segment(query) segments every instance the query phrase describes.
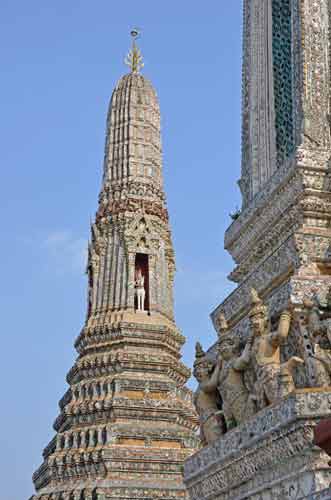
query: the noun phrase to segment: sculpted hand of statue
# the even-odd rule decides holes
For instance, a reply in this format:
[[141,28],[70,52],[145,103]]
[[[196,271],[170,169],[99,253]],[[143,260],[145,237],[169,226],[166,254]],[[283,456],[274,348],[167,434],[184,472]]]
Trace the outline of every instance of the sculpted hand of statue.
[[287,339],[290,329],[292,314],[293,307],[289,307],[281,313],[279,321],[277,330],[270,333],[270,339],[273,346],[276,347],[280,346]]
[[279,385],[279,392],[278,397],[280,398],[285,397],[289,394],[295,390],[295,385],[293,379],[293,372],[296,367],[305,363],[300,357],[294,356],[289,359],[289,360],[285,362],[280,365],[280,369],[278,377]]
[[243,373],[248,367],[250,363],[251,353],[253,338],[249,338],[243,352],[240,356],[238,339],[228,332],[228,328],[224,317],[221,321],[222,327],[220,330],[218,345],[218,350],[221,361],[221,366],[218,383],[218,389],[221,395],[223,402],[223,411],[228,430],[249,418],[256,412],[256,407],[253,395],[251,395],[245,384]]
[[196,343],[196,361],[195,359],[193,374],[198,382],[198,387],[194,395],[194,402],[200,421],[200,433],[203,444],[206,445],[212,443],[224,434],[225,430],[224,418],[221,409],[222,404],[217,390],[217,386],[220,369],[220,363],[218,362],[215,364],[207,358],[200,344]]

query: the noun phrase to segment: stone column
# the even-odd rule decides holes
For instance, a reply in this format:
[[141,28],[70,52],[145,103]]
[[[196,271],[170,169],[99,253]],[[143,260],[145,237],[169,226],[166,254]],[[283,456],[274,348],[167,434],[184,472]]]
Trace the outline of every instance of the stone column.
[[258,192],[275,169],[276,152],[275,135],[274,101],[273,86],[272,28],[272,0],[245,0],[244,7],[244,34],[243,85],[243,118],[242,149],[243,153],[242,162],[242,177],[240,183],[244,206]]
[[300,71],[301,85],[297,85],[297,91],[302,91],[303,131],[305,141],[311,146],[323,148],[330,146],[330,123],[329,119],[330,113],[330,36],[328,4],[328,0],[294,0],[299,3],[299,17],[301,21],[301,67]]

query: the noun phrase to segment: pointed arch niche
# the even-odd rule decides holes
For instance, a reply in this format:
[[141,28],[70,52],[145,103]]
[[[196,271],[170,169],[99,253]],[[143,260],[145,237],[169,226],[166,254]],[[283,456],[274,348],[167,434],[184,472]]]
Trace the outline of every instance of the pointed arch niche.
[[[138,252],[135,256],[135,281],[136,281],[139,271],[141,271],[141,273],[144,278],[145,297],[144,304],[144,310],[149,312],[150,308],[150,301],[149,278],[149,255],[146,253],[142,253]],[[136,293],[135,292],[134,305],[136,312],[138,308],[138,302]]]

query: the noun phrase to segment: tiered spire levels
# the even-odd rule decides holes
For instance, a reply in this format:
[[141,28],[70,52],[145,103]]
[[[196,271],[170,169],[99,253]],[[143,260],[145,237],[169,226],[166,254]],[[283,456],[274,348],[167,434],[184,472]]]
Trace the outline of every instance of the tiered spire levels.
[[131,34],[133,38],[132,47],[126,59],[126,63],[132,71],[120,79],[113,93],[110,104],[107,122],[104,174],[104,190],[108,191],[110,182],[118,187],[119,182],[128,182],[133,179],[137,179],[155,186],[162,187],[162,155],[160,125],[160,113],[157,95],[150,81],[140,74],[143,65],[141,52],[137,45],[136,40],[139,34],[138,30],[133,30]]
[[185,340],[176,327],[173,314],[173,284],[175,263],[162,180],[162,171],[159,103],[151,83],[138,72],[142,65],[134,34],[133,46],[130,57],[131,71],[119,81],[113,93],[108,113],[104,173],[97,214],[91,228],[87,271],[89,284],[87,321],[75,344],[79,356],[67,377],[70,388],[60,402],[60,413],[54,425],[57,434],[44,451],[44,462],[33,477],[38,494],[34,500],[63,500],[130,499],[151,498],[184,499],[186,495],[182,480],[182,463],[197,445],[197,421],[192,402],[192,394],[184,385],[191,373],[180,360],[180,350]]
[[107,124],[107,130],[104,171],[104,188],[108,189],[108,182],[116,185],[120,182],[136,179],[142,179],[153,185],[162,186],[161,167],[162,169],[160,126],[160,116],[159,105],[156,93],[150,82],[140,74],[132,72],[123,77],[118,83],[113,93],[109,109]]

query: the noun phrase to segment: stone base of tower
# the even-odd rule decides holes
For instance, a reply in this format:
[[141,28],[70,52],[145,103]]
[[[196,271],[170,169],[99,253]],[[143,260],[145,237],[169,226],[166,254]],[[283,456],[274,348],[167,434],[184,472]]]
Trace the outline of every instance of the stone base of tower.
[[35,474],[34,479],[36,486],[45,484],[36,495],[29,500],[106,500],[110,499],[123,500],[178,500],[188,500],[188,494],[182,479],[183,462],[193,450],[177,450],[140,447],[132,441],[132,446],[117,446],[99,451],[82,453],[78,452],[69,459],[65,457],[63,461],[58,456],[56,463],[50,462]]
[[121,487],[101,487],[97,487],[91,490],[91,486],[89,483],[88,488],[78,489],[73,485],[73,489],[69,492],[50,494],[51,495],[32,496],[29,500],[56,500],[60,499],[67,500],[106,500],[110,499],[123,500],[155,500],[159,499],[166,500],[188,499],[188,495],[185,488],[168,490],[146,487],[136,487],[129,485]]
[[93,481],[89,481],[85,484],[72,484],[72,489],[64,491],[59,490],[55,493],[36,495],[32,496],[29,500],[111,500],[156,500],[160,499],[165,500],[188,500],[188,494],[186,489],[183,485],[171,488],[170,486],[164,487],[153,486],[149,484],[145,486],[140,484],[139,485],[128,483],[122,485],[107,481],[98,481],[98,486],[93,486]]
[[331,388],[327,389],[309,389],[297,391],[277,405],[270,406],[245,423],[229,432],[213,444],[199,451],[186,461],[184,469],[184,481],[188,489],[191,500],[280,500],[305,499],[314,500],[331,498],[331,492],[328,488],[331,480],[331,470],[328,464],[330,459],[325,452],[313,445],[314,428],[317,422],[330,415],[331,397]]
[[184,340],[175,325],[144,323],[123,323],[85,327],[77,339],[75,344],[80,356],[67,376],[70,388],[60,402],[60,413],[55,422],[54,427],[57,433],[44,450],[42,464],[33,476],[37,494],[30,500],[104,500],[108,499],[125,500],[171,500],[188,499],[182,476],[184,461],[200,446],[197,434],[197,417],[193,410],[192,393],[184,385],[190,371],[181,363],[179,350]]

